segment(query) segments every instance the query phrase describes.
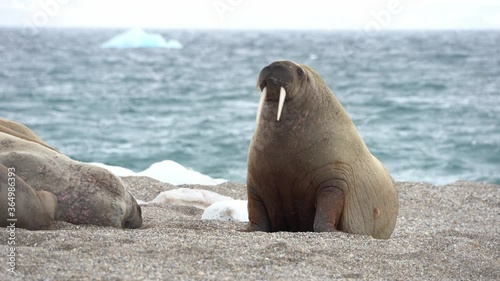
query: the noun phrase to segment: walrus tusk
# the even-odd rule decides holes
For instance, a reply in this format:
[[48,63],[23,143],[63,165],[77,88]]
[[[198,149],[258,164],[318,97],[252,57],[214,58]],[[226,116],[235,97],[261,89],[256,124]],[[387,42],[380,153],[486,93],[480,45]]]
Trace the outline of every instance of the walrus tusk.
[[259,102],[256,118],[256,122],[257,126],[258,126],[261,114],[263,108],[263,104],[266,97],[267,91],[267,87],[265,87],[262,91],[261,96]]
[[280,119],[280,118],[284,103],[286,95],[286,91],[282,86],[280,89],[279,106],[278,105],[277,121],[281,120]]

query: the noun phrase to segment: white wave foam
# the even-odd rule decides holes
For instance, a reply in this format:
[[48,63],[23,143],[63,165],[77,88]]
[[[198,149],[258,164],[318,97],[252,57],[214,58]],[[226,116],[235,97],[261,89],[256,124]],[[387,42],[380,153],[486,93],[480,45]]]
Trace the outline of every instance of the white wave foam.
[[94,162],[90,163],[87,163],[106,169],[111,172],[117,176],[123,177],[130,176],[136,176],[136,173],[129,169],[118,166],[107,165],[105,164]]
[[145,170],[137,173],[131,170],[121,167],[108,165],[100,163],[89,163],[106,169],[118,176],[124,177],[127,176],[145,176],[150,177],[159,181],[175,185],[188,184],[211,185],[218,185],[227,181],[223,179],[215,179],[208,176],[187,168],[171,160],[166,160],[161,162],[155,163]]

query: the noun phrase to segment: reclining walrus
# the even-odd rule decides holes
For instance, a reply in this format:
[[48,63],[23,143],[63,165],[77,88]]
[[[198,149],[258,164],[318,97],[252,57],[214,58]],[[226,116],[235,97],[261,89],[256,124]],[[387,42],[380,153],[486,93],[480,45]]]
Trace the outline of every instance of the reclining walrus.
[[[54,194],[57,198],[57,206],[54,219],[75,224],[88,224],[128,228],[139,228],[142,224],[141,208],[119,178],[105,169],[73,160],[58,152],[46,144],[31,131],[21,124],[0,118],[0,164],[8,168],[14,168],[16,174],[27,186],[22,185],[25,190],[31,188],[35,191],[39,192],[43,190]],[[2,184],[1,202],[7,202],[3,190],[4,186]],[[38,219],[33,213],[33,220]],[[34,221],[29,225],[37,225]],[[4,208],[2,203],[0,210]]]

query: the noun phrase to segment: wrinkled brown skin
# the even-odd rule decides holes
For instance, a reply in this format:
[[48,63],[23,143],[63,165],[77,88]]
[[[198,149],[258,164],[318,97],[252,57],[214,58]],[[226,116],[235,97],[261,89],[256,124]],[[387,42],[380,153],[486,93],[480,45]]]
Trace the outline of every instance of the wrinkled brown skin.
[[[17,176],[23,180],[25,184],[39,192],[43,190],[50,192],[57,197],[57,207],[54,219],[58,221],[64,221],[75,224],[90,224],[104,226],[111,226],[119,228],[139,228],[142,224],[142,217],[141,208],[119,178],[105,169],[73,160],[38,141],[32,141],[0,131],[0,163],[7,167],[15,168]],[[37,136],[27,128],[17,123],[14,128],[26,128],[30,132],[23,132],[23,136],[28,136],[32,139],[36,140]]]
[[[49,229],[53,225],[55,212],[57,205],[57,200],[55,195],[46,191],[36,191],[27,184],[19,177],[15,173],[9,175],[8,168],[0,164],[0,227],[6,227],[12,223],[6,219],[16,219],[15,224],[15,228],[23,228],[31,230],[38,230]],[[14,199],[15,206],[13,206],[15,217],[9,215],[10,202],[9,197]],[[9,186],[13,190],[14,196],[9,196]],[[12,183],[11,187],[8,183]]]
[[[247,231],[339,231],[385,239],[389,238],[395,227],[398,209],[397,193],[392,179],[382,164],[369,152],[348,115],[325,83],[310,67],[287,61],[273,62],[262,70],[259,77],[258,86],[261,90],[267,86],[267,97],[263,105],[262,113],[250,145],[248,157],[247,185],[249,220]],[[287,93],[280,121],[276,121],[280,86],[284,87]]]
[[52,150],[58,151],[46,143],[35,134],[32,130],[25,126],[19,123],[9,120],[0,117],[0,132],[2,132],[22,139],[30,141],[35,142]]

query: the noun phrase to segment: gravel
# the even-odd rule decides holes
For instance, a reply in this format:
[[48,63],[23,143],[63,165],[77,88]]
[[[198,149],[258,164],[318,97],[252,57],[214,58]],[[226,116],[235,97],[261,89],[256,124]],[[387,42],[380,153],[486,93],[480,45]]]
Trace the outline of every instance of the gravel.
[[[396,229],[389,240],[378,240],[370,237],[340,233],[251,233],[241,232],[246,223],[200,220],[203,210],[192,207],[154,204],[143,206],[143,227],[133,230],[56,222],[53,229],[46,231],[30,231],[16,228],[16,274],[7,272],[7,232],[5,228],[0,242],[1,262],[0,280],[239,280],[323,280],[344,278],[351,279],[447,279],[500,280],[500,186],[484,183],[458,182],[443,187],[424,183],[397,182],[400,202],[400,209]],[[146,177],[131,177],[122,179],[135,197],[145,201],[153,199],[159,192],[180,187],[162,183]],[[238,199],[246,199],[245,185],[238,183],[226,183],[218,186],[181,186],[209,190]]]

